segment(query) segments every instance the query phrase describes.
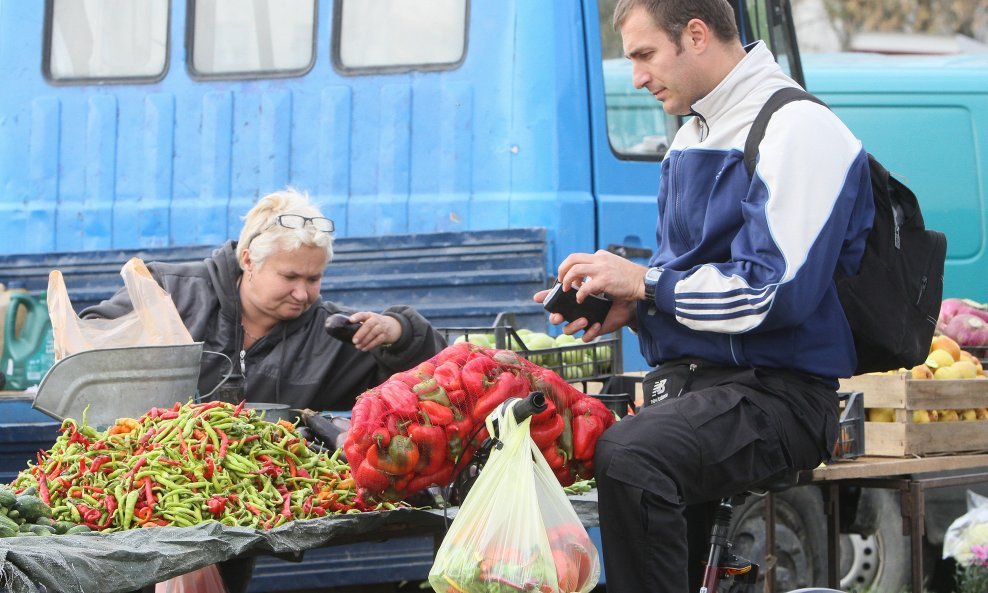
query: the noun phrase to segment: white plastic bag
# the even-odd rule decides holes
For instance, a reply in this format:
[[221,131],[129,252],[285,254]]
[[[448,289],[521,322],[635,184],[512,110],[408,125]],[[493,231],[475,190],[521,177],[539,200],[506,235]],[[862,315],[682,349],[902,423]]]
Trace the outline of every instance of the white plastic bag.
[[988,552],[988,498],[968,490],[968,512],[953,521],[945,533],[943,547],[943,558],[953,557],[959,565],[970,566],[977,558],[974,548],[978,547],[983,553]]
[[518,426],[510,409],[520,400],[510,400],[487,418],[488,433],[496,434],[492,419],[497,416],[502,446],[493,450],[488,461],[463,503],[440,547],[429,575],[430,584],[437,593],[492,593],[524,590],[542,593],[587,593],[598,583],[600,569],[597,551],[562,488],[542,454],[530,438],[530,418]]
[[173,578],[155,585],[155,593],[227,593],[217,566],[213,564]]
[[55,269],[50,273],[47,297],[49,312],[53,328],[55,361],[76,353],[95,349],[144,346],[165,346],[191,344],[193,340],[182,320],[169,294],[158,285],[143,262],[137,258],[132,258],[120,270],[134,310],[118,319],[79,319],[72,307],[61,272]]

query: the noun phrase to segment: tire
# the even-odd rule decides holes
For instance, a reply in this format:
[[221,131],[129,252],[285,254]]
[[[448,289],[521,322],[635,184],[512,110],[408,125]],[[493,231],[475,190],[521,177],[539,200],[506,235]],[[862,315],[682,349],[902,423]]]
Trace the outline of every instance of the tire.
[[[876,530],[872,535],[842,534],[840,548],[840,570],[841,576],[840,585],[842,590],[905,591],[911,589],[911,546],[909,536],[903,535],[903,524],[899,493],[888,489],[865,489],[862,494],[861,504],[873,505],[877,513]],[[933,549],[924,541],[924,576],[927,583],[933,571],[935,556]]]
[[[812,485],[788,489],[774,496],[776,533],[775,538],[775,553],[777,560],[775,575],[775,587],[777,591],[786,591],[809,587],[826,581],[827,566],[826,517],[820,490]],[[735,509],[730,534],[735,553],[758,563],[765,557],[765,544],[764,497],[752,496],[740,507]],[[759,575],[755,590],[761,590],[764,579],[764,568]]]

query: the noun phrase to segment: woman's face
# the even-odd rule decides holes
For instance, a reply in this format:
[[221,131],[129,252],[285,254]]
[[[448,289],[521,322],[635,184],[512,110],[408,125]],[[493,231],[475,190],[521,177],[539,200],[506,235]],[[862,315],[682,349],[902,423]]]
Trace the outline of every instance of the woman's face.
[[327,263],[325,248],[304,245],[293,251],[277,250],[266,258],[259,269],[250,258],[249,249],[244,255],[245,272],[242,282],[242,297],[249,302],[244,304],[260,314],[281,321],[297,318],[319,298],[320,283]]

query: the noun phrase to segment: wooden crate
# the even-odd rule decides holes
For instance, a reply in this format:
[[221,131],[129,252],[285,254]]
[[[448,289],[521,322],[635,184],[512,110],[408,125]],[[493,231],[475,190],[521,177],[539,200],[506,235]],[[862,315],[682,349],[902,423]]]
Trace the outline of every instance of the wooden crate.
[[988,451],[988,420],[966,420],[924,423],[913,423],[913,410],[969,409],[988,408],[988,380],[980,379],[946,380],[911,380],[905,373],[860,375],[841,381],[840,391],[862,391],[866,408],[891,408],[895,410],[895,422],[865,422],[865,454],[884,456],[922,455],[961,452]]

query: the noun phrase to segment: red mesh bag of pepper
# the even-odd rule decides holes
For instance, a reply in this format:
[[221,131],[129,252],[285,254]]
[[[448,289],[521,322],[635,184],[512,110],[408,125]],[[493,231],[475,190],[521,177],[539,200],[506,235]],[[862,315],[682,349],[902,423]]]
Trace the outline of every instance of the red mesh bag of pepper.
[[356,482],[367,499],[395,501],[433,485],[446,486],[453,480],[454,473],[488,436],[484,423],[487,416],[499,405],[510,397],[525,397],[530,391],[538,390],[547,394],[548,408],[532,418],[531,437],[543,454],[561,484],[568,485],[579,479],[588,479],[593,476],[593,456],[598,437],[615,421],[614,415],[599,401],[580,392],[554,372],[536,365],[511,351],[487,349],[468,343],[460,343],[449,347],[412,369],[395,374],[382,384],[363,393],[354,406],[344,448]]

